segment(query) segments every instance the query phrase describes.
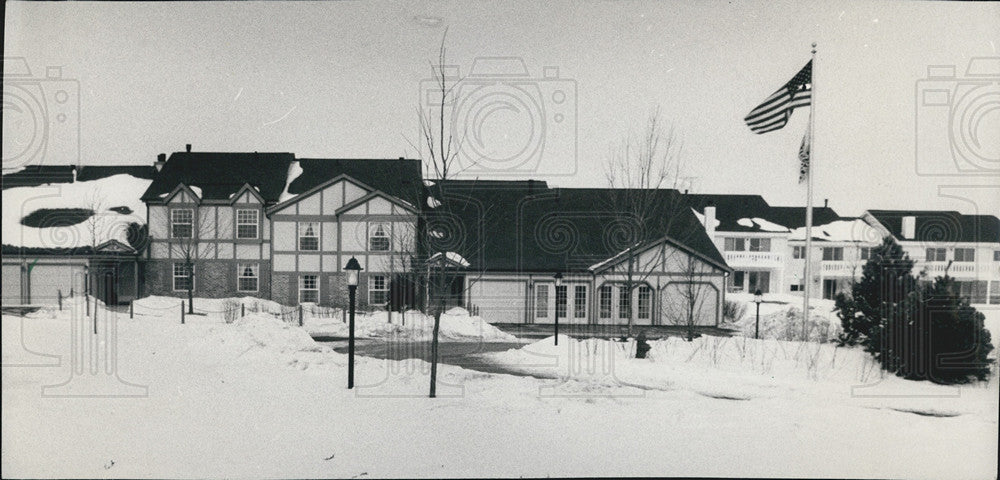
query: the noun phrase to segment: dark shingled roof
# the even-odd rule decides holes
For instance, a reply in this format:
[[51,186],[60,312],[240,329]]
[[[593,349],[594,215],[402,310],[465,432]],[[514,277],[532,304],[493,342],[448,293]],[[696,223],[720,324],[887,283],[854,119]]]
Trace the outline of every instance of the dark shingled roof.
[[[296,160],[293,153],[177,152],[170,155],[165,164],[143,196],[144,201],[160,201],[162,194],[171,192],[180,184],[199,187],[202,191],[202,198],[208,200],[229,200],[245,183],[256,187],[267,204],[276,203],[284,190],[290,164]],[[421,177],[421,164],[420,160],[388,159],[297,159],[303,172],[289,184],[289,194],[301,194],[339,175],[346,174],[371,187],[407,201],[417,207],[423,188]]]
[[915,236],[914,240],[928,242],[973,242],[1000,243],[1000,220],[996,216],[986,215],[967,215],[954,211],[918,211],[896,210],[867,210],[871,215],[890,231],[897,240],[905,240],[902,235],[902,218],[908,216],[915,216]]
[[157,172],[152,165],[145,166],[137,165],[118,165],[114,166],[106,165],[91,165],[80,167],[77,176],[77,181],[89,181],[101,179],[120,174],[126,174],[140,179],[153,180]]
[[162,169],[155,177],[152,183],[142,197],[142,201],[162,201],[160,195],[172,192],[180,183],[201,188],[203,200],[227,200],[245,184],[249,184],[257,189],[267,202],[275,202],[284,189],[288,168],[295,156],[291,153],[276,153],[190,152],[174,152],[168,159]]
[[548,188],[544,182],[450,181],[430,188],[431,196],[445,204],[441,207],[428,210],[428,229],[451,232],[433,249],[457,252],[469,261],[473,270],[530,272],[581,271],[612,257],[638,242],[647,243],[658,240],[667,235],[718,265],[725,266],[725,261],[695,216],[683,202],[682,194],[674,190],[643,191],[653,197],[652,207],[644,225],[619,213],[622,209],[615,207],[614,190],[589,188]]
[[[717,231],[736,232],[754,232],[763,231],[755,224],[751,227],[738,224],[738,220],[742,218],[761,218],[790,229],[805,227],[805,207],[777,207],[771,206],[759,195],[725,194],[687,194],[689,203],[699,214],[703,214],[705,206],[712,205],[716,206],[716,219],[720,222]],[[833,209],[828,207],[813,207],[813,225],[821,225],[842,219]]]
[[3,189],[22,187],[29,187],[52,183],[72,183],[73,179],[73,165],[33,165],[28,166],[21,170],[10,174],[3,174],[0,183]]
[[302,174],[295,179],[289,187],[289,194],[300,194],[340,175],[345,174],[373,188],[406,201],[419,210],[424,187],[422,181],[421,160],[401,159],[299,159],[299,163],[303,170]]

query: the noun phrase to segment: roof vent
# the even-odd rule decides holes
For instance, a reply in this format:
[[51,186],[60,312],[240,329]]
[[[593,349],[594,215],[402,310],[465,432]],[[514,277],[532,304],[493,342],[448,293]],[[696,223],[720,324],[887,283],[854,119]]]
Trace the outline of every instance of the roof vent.
[[827,199],[824,199],[824,208],[828,208],[829,201],[828,197]]
[[158,154],[156,162],[154,162],[154,166],[157,171],[163,170],[162,169],[166,162],[166,155],[165,153],[161,153],[159,154]]
[[192,145],[190,144],[186,144],[186,152],[190,153],[192,150]]

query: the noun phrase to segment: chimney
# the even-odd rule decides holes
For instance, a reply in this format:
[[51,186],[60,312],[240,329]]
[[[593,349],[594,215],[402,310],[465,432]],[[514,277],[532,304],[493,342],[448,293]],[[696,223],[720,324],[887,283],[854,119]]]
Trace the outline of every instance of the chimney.
[[824,208],[828,208],[829,199],[827,198],[828,199],[824,199]]
[[166,155],[165,153],[161,153],[159,154],[158,154],[156,162],[154,162],[154,166],[157,171],[157,172],[161,171],[166,162]]
[[73,183],[77,183],[78,172],[80,168],[76,165],[72,165],[72,179]]
[[528,195],[533,195],[534,191],[534,180],[530,178],[527,182],[528,186]]
[[186,152],[190,153],[192,150],[192,145],[190,144],[186,144]]
[[710,237],[714,237],[715,233],[716,215],[716,208],[713,203],[710,203],[704,207],[704,213],[705,225],[706,231]]
[[910,240],[915,238],[915,216],[903,216],[901,220],[901,232],[903,239]]

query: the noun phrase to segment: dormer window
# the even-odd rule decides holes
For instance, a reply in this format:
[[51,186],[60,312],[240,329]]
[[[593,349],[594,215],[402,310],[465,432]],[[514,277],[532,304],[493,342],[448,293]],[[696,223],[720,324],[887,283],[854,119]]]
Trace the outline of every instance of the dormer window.
[[372,225],[369,241],[369,251],[382,252],[390,250],[390,245],[389,228],[388,224],[382,223],[377,223]]
[[258,239],[259,211],[255,209],[238,209],[236,213],[237,221],[237,239]]
[[193,235],[193,209],[173,209],[171,212],[171,238],[191,239]]

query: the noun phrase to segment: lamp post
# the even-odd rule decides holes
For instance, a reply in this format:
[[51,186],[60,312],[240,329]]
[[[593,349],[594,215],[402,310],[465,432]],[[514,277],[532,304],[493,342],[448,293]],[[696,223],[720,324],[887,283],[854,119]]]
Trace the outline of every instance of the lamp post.
[[563,276],[561,272],[557,272],[554,276],[555,284],[556,288],[555,295],[555,318],[554,331],[555,335],[554,337],[555,341],[554,342],[556,346],[558,345],[559,323],[559,290],[562,285],[562,280]]
[[356,294],[361,267],[356,258],[351,257],[345,267],[347,274],[347,278],[349,293],[349,353],[348,376],[348,389],[353,389],[354,383],[354,362],[355,340],[355,316]]
[[754,295],[754,301],[756,304],[756,316],[755,335],[755,339],[759,339],[759,331],[760,309],[760,305],[763,301],[762,297],[762,293],[760,289],[757,289]]

